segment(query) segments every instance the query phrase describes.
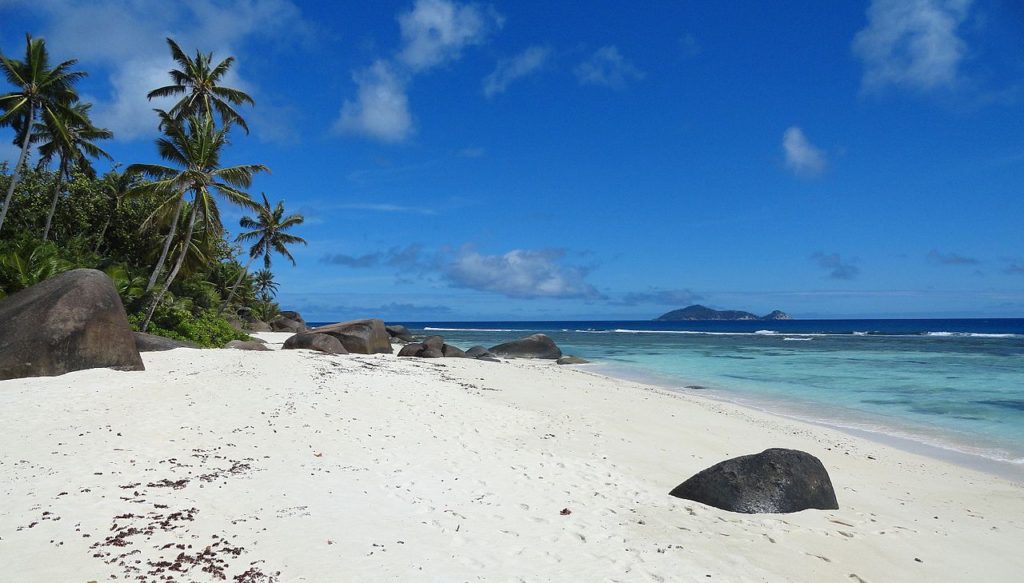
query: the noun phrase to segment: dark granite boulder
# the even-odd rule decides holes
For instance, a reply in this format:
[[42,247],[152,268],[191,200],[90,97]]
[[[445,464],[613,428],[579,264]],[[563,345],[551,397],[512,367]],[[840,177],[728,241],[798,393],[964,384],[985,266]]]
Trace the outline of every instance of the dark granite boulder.
[[100,271],[88,269],[75,269],[58,275],[14,294],[0,301],[0,380],[38,376],[54,376],[73,371],[94,368],[112,368],[120,370],[145,370],[120,299],[109,277]]
[[575,356],[569,355],[560,357],[556,360],[557,364],[562,365],[587,364],[591,361]]
[[465,358],[467,357],[466,353],[457,347],[447,344],[443,344],[442,349],[442,353],[444,357],[449,358]]
[[279,315],[285,318],[289,319],[305,326],[307,325],[305,320],[302,317],[299,312],[295,311],[282,311]]
[[179,348],[187,348],[198,349],[201,347],[191,342],[177,340],[165,337],[139,332],[133,332],[136,345],[139,352],[145,352],[164,351]]
[[492,359],[496,359],[495,355],[482,346],[477,345],[472,347],[465,352],[466,356],[470,358],[482,359],[485,358]]
[[282,315],[279,315],[269,322],[272,331],[279,332],[284,332],[301,333],[307,331],[307,326],[303,323],[298,322]]
[[376,319],[364,319],[333,324],[316,328],[312,332],[329,334],[338,338],[349,353],[368,354],[381,353],[389,354],[393,352],[389,336],[382,320]]
[[264,343],[253,341],[233,340],[225,344],[224,348],[229,349],[252,351],[268,351],[273,350]]
[[424,358],[440,358],[444,357],[442,350],[438,348],[426,347],[418,355],[419,357]]
[[253,321],[251,322],[247,322],[243,325],[246,331],[255,332],[270,332],[274,331],[270,324],[260,321]]
[[414,339],[412,334],[405,326],[399,325],[386,325],[385,328],[389,335],[394,339],[406,342],[412,342]]
[[687,480],[671,491],[669,495],[699,502],[728,511],[744,513],[787,513],[810,509],[838,509],[838,505],[828,473],[818,458],[802,451],[776,448],[759,453],[730,459],[705,469]]
[[443,337],[437,335],[433,335],[425,338],[421,343],[428,348],[434,348],[439,350],[443,349],[444,341]]
[[319,333],[299,333],[287,339],[283,345],[283,349],[303,349],[319,351],[329,354],[349,354],[340,341],[331,335]]
[[421,352],[425,349],[424,345],[420,343],[409,343],[402,347],[398,354],[399,357],[414,357],[419,356]]
[[489,349],[495,355],[508,358],[558,359],[563,355],[558,346],[545,334],[535,334],[530,336],[494,346]]

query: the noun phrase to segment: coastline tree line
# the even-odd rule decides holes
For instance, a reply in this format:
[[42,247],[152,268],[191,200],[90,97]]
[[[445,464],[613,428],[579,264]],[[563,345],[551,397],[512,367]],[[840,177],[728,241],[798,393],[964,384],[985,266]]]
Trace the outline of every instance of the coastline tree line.
[[[270,270],[275,254],[295,263],[288,247],[306,241],[288,231],[304,222],[300,214],[287,214],[281,201],[273,205],[264,193],[258,202],[247,192],[255,175],[270,170],[257,163],[226,166],[221,163],[233,132],[250,132],[247,123],[236,107],[255,104],[247,93],[221,84],[234,62],[233,56],[215,63],[212,53],[186,54],[173,39],[166,39],[176,67],[169,72],[170,84],[152,90],[146,98],[178,98],[168,111],[155,109],[154,122],[161,134],[154,144],[162,163],[134,163],[122,168],[103,148],[103,141],[114,138],[112,131],[95,126],[90,116],[92,104],[83,102],[74,87],[87,73],[77,70],[75,59],[51,65],[44,39],[27,36],[22,60],[0,54],[0,69],[10,90],[0,96],[0,128],[11,128],[19,156],[13,166],[0,161],[0,299],[68,269],[85,267],[103,270],[113,280],[134,328],[211,347],[248,336],[239,330],[245,322],[270,321],[280,310],[274,300],[277,287]],[[236,205],[249,214],[239,222],[243,231],[231,242],[220,218],[224,205]],[[100,176],[93,165],[96,160],[109,160],[112,169]],[[262,259],[262,270],[249,271],[256,259]]]

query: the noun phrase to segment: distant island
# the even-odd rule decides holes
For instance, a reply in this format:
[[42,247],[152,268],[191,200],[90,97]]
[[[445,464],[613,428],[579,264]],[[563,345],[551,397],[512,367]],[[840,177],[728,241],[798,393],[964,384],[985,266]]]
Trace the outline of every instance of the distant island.
[[746,311],[730,310],[716,310],[700,305],[692,305],[685,308],[674,310],[664,314],[654,320],[659,321],[715,320],[791,320],[791,316],[781,311],[776,310],[762,317]]

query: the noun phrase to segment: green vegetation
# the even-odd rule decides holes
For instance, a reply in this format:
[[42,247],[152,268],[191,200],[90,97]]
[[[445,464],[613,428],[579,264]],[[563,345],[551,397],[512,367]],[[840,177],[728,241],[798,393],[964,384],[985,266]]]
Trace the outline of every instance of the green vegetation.
[[[301,215],[286,215],[282,202],[273,205],[264,193],[259,204],[247,194],[254,174],[268,169],[261,164],[222,166],[220,161],[229,145],[228,136],[236,126],[249,133],[245,121],[233,106],[254,104],[251,96],[219,84],[234,62],[230,57],[215,64],[211,53],[188,57],[173,40],[167,39],[172,56],[181,68],[170,71],[172,84],[154,90],[146,97],[182,96],[169,112],[157,110],[154,123],[163,134],[156,142],[156,152],[167,164],[133,163],[121,171],[118,163],[100,177],[93,168],[92,159],[111,159],[97,142],[114,137],[111,131],[94,126],[90,118],[91,104],[81,102],[73,86],[86,73],[73,70],[74,60],[50,67],[44,40],[27,37],[24,61],[0,55],[0,70],[13,90],[0,96],[0,128],[10,128],[20,153],[14,168],[0,161],[0,192],[5,193],[0,210],[0,299],[61,272],[80,267],[99,269],[110,275],[136,329],[212,347],[247,337],[240,329],[243,321],[270,320],[280,311],[274,300],[277,288],[270,270],[272,253],[280,253],[295,263],[286,246],[306,241],[284,231],[303,222]],[[244,266],[237,258],[243,250],[229,242],[219,214],[223,203],[236,205],[256,213],[240,222],[244,230],[236,241],[250,243]],[[262,255],[265,269],[254,274],[248,271],[253,260]]]

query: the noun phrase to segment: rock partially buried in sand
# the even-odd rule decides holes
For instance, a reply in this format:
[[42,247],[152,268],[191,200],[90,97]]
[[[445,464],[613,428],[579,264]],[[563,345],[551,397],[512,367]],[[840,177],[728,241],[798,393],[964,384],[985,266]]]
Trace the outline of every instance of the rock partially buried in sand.
[[571,355],[567,355],[562,357],[557,360],[557,364],[562,365],[588,364],[591,361],[575,356]]
[[426,348],[422,343],[417,343],[409,343],[402,347],[398,354],[399,357],[415,357],[419,356],[421,352]]
[[75,269],[58,275],[10,296],[0,302],[0,380],[38,376],[54,376],[78,370],[94,368],[112,368],[120,370],[144,370],[144,366],[120,299],[109,277],[100,271],[88,269]]
[[443,344],[442,349],[443,356],[447,358],[467,358],[466,353],[457,347],[452,345],[447,344]]
[[319,333],[300,333],[288,338],[283,345],[283,349],[305,349],[318,351],[330,354],[348,354],[348,352],[337,338],[327,334]]
[[546,334],[536,334],[495,346],[488,349],[495,355],[508,358],[558,359],[562,356],[562,352],[556,344]]
[[810,454],[796,450],[774,448],[755,454],[729,459],[704,470],[682,483],[670,492],[671,496],[696,501],[728,511],[743,513],[788,513],[811,509],[838,510],[838,505],[829,476],[820,460]]
[[378,353],[389,354],[393,352],[389,335],[382,320],[376,319],[363,319],[350,321],[319,327],[309,331],[316,333],[325,333],[335,337],[340,341],[348,352],[360,354],[371,354]]
[[272,330],[276,332],[286,332],[301,333],[307,331],[307,326],[303,323],[298,322],[282,315],[280,315],[271,320],[269,324]]
[[136,346],[139,352],[146,352],[163,351],[181,348],[199,349],[201,347],[188,341],[182,341],[151,334],[139,332],[132,332],[135,339]]
[[267,351],[271,350],[265,343],[254,341],[233,340],[224,345],[224,349],[231,349],[253,351]]

